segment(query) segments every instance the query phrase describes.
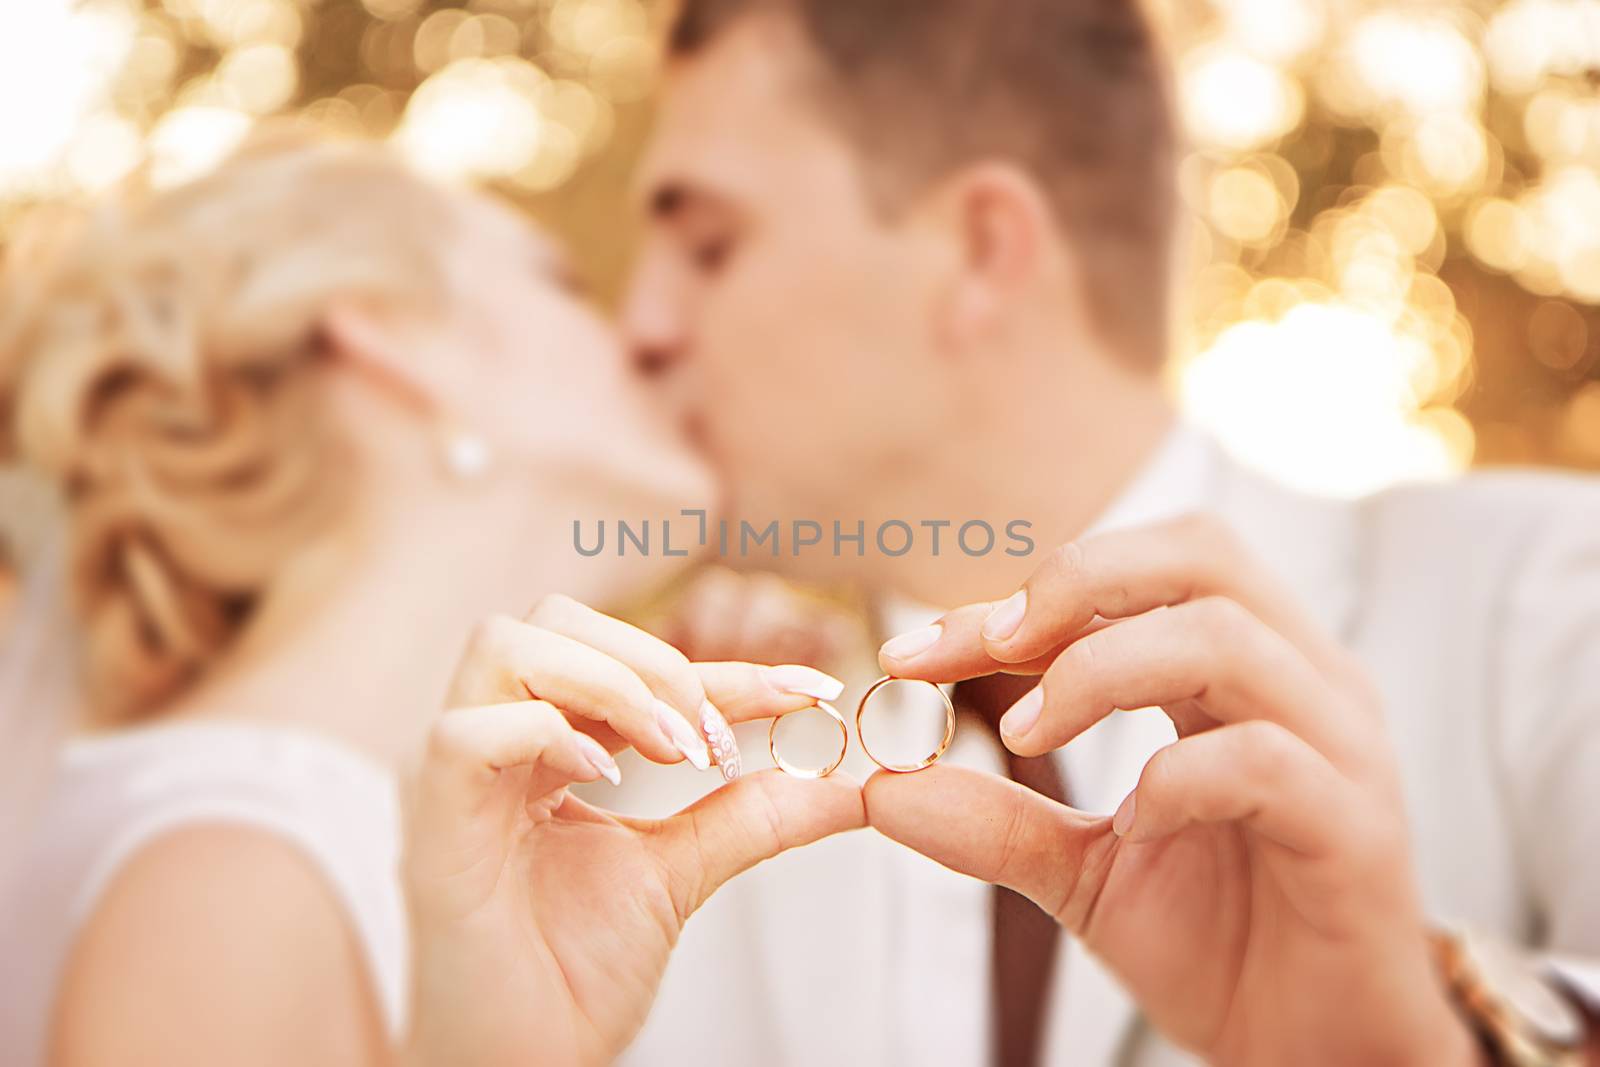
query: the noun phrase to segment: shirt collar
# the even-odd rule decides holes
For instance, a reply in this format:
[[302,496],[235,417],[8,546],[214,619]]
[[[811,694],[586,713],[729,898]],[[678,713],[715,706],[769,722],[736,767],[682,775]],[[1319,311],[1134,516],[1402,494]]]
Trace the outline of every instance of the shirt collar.
[[1217,470],[1214,446],[1206,435],[1191,425],[1180,421],[1171,430],[1136,475],[1086,529],[1080,539],[1120,529],[1155,523],[1201,509],[1208,501]]
[[[1133,478],[1085,530],[1080,539],[1120,529],[1155,523],[1202,509],[1210,498],[1218,470],[1216,446],[1204,432],[1181,420],[1176,423]],[[904,633],[934,621],[944,613],[939,608],[892,593],[882,599],[878,617],[886,634]],[[1041,546],[1046,552],[1057,546]]]

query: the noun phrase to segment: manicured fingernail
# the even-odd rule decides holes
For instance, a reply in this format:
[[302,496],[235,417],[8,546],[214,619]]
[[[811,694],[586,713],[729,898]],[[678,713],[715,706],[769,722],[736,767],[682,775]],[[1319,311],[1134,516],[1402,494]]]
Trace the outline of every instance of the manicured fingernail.
[[1022,738],[1037,724],[1043,707],[1044,697],[1041,684],[1032,689],[1012,706],[1003,717],[1000,723],[1000,731],[1010,738]]
[[934,624],[896,637],[882,645],[881,653],[891,658],[905,660],[915,658],[933,647],[942,638],[942,625]]
[[614,759],[599,742],[588,735],[580,732],[575,735],[578,747],[596,772],[614,785],[621,785],[621,775],[620,768]]
[[804,696],[826,701],[836,700],[844,690],[843,682],[821,671],[803,665],[781,665],[763,668],[762,675],[767,684],[780,693]]
[[1025,590],[1020,590],[1009,598],[994,607],[987,617],[982,628],[982,636],[989,641],[1005,641],[1014,635],[1020,627],[1026,612],[1027,604],[1027,594]]
[[1124,837],[1133,829],[1136,813],[1136,793],[1130,793],[1118,808],[1113,818],[1112,827],[1115,834],[1120,837]]
[[700,725],[709,745],[711,753],[716,761],[725,780],[731,783],[741,775],[742,765],[740,750],[730,725],[724,715],[709,700],[701,704]]
[[657,700],[656,711],[658,724],[668,739],[689,761],[698,770],[709,770],[711,765],[709,751],[691,724],[673,708],[663,701]]

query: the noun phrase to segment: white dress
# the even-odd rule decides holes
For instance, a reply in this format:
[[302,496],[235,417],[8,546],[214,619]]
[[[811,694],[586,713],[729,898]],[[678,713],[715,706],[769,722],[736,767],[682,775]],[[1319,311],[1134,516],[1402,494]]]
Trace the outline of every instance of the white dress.
[[140,728],[67,743],[58,774],[42,798],[29,840],[21,844],[11,885],[0,888],[0,1065],[27,1067],[43,1063],[57,987],[74,940],[112,879],[139,850],[169,831],[201,825],[233,824],[274,833],[303,851],[342,903],[364,953],[387,1027],[396,1036],[403,1030],[407,979],[407,927],[398,869],[401,839],[400,807],[394,775],[359,754],[312,733],[237,723],[187,723]]

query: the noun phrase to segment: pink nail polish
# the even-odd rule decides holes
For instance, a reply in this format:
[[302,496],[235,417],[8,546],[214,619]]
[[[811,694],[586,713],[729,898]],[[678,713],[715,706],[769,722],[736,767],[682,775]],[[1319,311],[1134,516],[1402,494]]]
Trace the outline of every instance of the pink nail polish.
[[707,701],[701,705],[700,726],[709,746],[712,757],[718,765],[725,780],[731,782],[738,778],[742,771],[742,759],[738,745],[728,721],[714,705]]

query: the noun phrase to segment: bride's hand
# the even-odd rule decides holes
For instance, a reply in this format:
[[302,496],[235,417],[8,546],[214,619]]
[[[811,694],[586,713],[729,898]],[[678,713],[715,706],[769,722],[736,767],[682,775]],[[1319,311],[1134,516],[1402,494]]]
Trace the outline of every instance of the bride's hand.
[[569,784],[619,776],[611,753],[630,746],[655,762],[707,761],[699,724],[708,721],[726,778],[737,775],[737,754],[725,725],[705,717],[708,706],[733,722],[768,717],[811,706],[805,668],[773,670],[743,663],[691,664],[671,646],[564,597],[550,597],[524,623],[500,618],[481,628],[453,684],[450,707],[434,727],[414,799],[405,872],[415,935],[413,1030],[408,1049],[414,1061],[463,1065],[608,1063],[632,1040],[645,1018],[671,951],[686,919],[725,881],[766,858],[865,823],[859,784],[838,777],[808,783],[772,770],[738,779],[670,818],[658,821],[616,817],[569,794]]

